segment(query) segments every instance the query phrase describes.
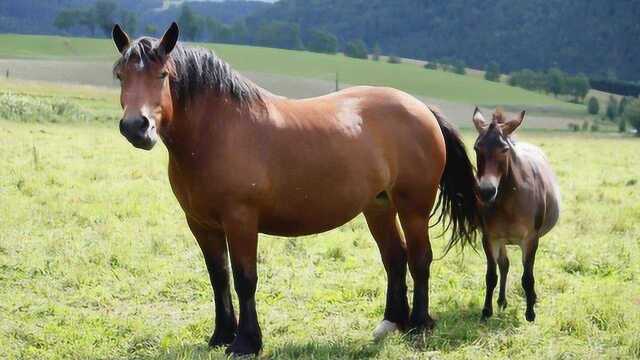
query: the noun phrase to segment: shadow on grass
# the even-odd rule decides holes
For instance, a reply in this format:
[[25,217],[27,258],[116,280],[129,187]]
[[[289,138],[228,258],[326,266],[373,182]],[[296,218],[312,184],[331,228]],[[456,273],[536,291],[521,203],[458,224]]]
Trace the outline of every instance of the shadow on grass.
[[427,351],[440,351],[449,352],[461,347],[475,343],[485,337],[487,337],[494,333],[512,330],[518,328],[522,323],[524,314],[520,314],[515,307],[509,307],[503,311],[494,308],[494,316],[487,321],[483,322],[480,320],[481,312],[481,308],[477,306],[476,307],[458,308],[447,308],[444,312],[439,312],[436,321],[436,327],[432,332],[413,336],[407,336],[406,338],[416,350]]
[[[523,315],[514,306],[503,311],[495,310],[494,316],[486,322],[480,322],[481,309],[477,307],[465,308],[450,307],[439,313],[435,328],[431,333],[409,334],[396,338],[396,344],[402,344],[411,352],[450,352],[462,347],[476,343],[483,338],[488,337],[497,332],[509,331],[517,328],[524,322]],[[313,340],[281,344],[269,347],[265,353],[261,354],[260,359],[364,359],[378,357],[386,345],[395,346],[385,341],[378,343],[367,340],[357,340],[344,338],[336,340]],[[147,357],[138,354],[137,358],[146,359],[227,359],[224,353],[224,348],[210,349],[205,342],[201,344],[185,344],[166,349],[163,353]]]

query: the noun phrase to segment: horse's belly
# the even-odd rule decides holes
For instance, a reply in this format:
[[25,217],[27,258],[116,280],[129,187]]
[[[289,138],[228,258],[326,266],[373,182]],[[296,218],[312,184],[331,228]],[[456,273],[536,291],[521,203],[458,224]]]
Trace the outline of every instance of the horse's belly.
[[260,221],[259,230],[264,233],[283,236],[297,236],[314,234],[324,232],[338,227],[350,221],[363,211],[363,209],[375,199],[376,191],[371,187],[364,185],[359,186],[355,185],[351,186],[344,184],[342,191],[337,191],[326,188],[299,194],[291,193],[280,201],[269,202],[269,205],[265,206],[260,213]]

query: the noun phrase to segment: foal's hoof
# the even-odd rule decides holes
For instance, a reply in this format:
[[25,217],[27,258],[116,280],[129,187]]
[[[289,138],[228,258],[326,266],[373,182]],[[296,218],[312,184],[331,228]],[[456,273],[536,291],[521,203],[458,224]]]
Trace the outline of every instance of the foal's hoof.
[[534,311],[532,310],[527,310],[525,313],[525,317],[527,321],[532,322],[534,322],[536,316]]
[[224,352],[228,355],[232,355],[233,357],[256,356],[258,355],[261,349],[262,345],[261,340],[257,337],[245,336],[238,334],[231,344]]
[[494,310],[485,308],[482,310],[481,321],[486,321],[493,315],[493,311]]
[[507,305],[507,300],[505,299],[498,299],[497,303],[498,303],[499,308],[502,310],[506,309]]
[[215,331],[209,341],[209,347],[215,347],[226,346],[230,344],[234,341],[236,335],[235,331],[221,332]]
[[393,332],[397,331],[399,329],[398,325],[388,320],[383,320],[376,328],[373,333],[374,342],[375,341],[380,341]]

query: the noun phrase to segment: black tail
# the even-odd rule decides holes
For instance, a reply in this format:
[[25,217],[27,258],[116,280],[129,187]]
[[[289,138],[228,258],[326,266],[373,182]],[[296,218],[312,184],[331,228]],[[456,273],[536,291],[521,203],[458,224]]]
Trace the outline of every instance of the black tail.
[[474,168],[468,156],[463,142],[459,133],[452,124],[448,122],[437,108],[429,106],[429,108],[435,116],[443,134],[446,146],[446,162],[443,175],[440,184],[440,191],[437,203],[431,216],[435,214],[436,210],[441,207],[441,211],[435,224],[443,222],[445,230],[452,229],[452,234],[450,240],[445,249],[445,254],[449,252],[456,244],[460,244],[463,250],[465,245],[470,245],[475,249],[476,234],[480,223],[479,211],[476,198],[477,190],[477,181],[474,174]]

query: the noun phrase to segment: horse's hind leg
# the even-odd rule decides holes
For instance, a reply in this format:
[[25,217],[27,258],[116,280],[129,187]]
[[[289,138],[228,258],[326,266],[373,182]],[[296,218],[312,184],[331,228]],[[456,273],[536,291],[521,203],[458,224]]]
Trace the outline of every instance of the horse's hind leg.
[[523,266],[524,268],[522,279],[522,285],[525,292],[527,305],[525,316],[527,321],[533,322],[535,319],[535,313],[534,308],[537,298],[534,287],[535,282],[533,273],[536,253],[538,245],[538,236],[532,238],[528,238],[522,245]]
[[483,234],[483,246],[485,253],[487,262],[486,277],[485,275],[486,286],[485,303],[482,312],[482,320],[485,320],[493,315],[493,309],[492,300],[494,291],[497,284],[496,261],[499,250],[487,235]]
[[509,261],[507,253],[506,245],[503,244],[500,249],[498,259],[498,264],[500,272],[500,287],[498,301],[497,301],[500,308],[503,310],[507,307],[506,292],[506,285],[509,268]]
[[384,315],[384,321],[378,325],[373,335],[376,340],[380,339],[397,328],[404,329],[408,323],[409,309],[407,298],[406,273],[407,261],[406,250],[398,229],[396,218],[396,211],[387,199],[378,199],[364,211],[364,213],[368,226],[378,246],[387,276],[387,282],[386,305]]
[[414,283],[413,307],[410,316],[409,325],[411,329],[432,329],[435,323],[428,313],[429,303],[428,286],[430,267],[433,255],[428,233],[428,217],[434,204],[437,191],[437,184],[429,190],[400,194],[394,198],[399,212],[400,221],[404,232],[407,248],[408,264]]

